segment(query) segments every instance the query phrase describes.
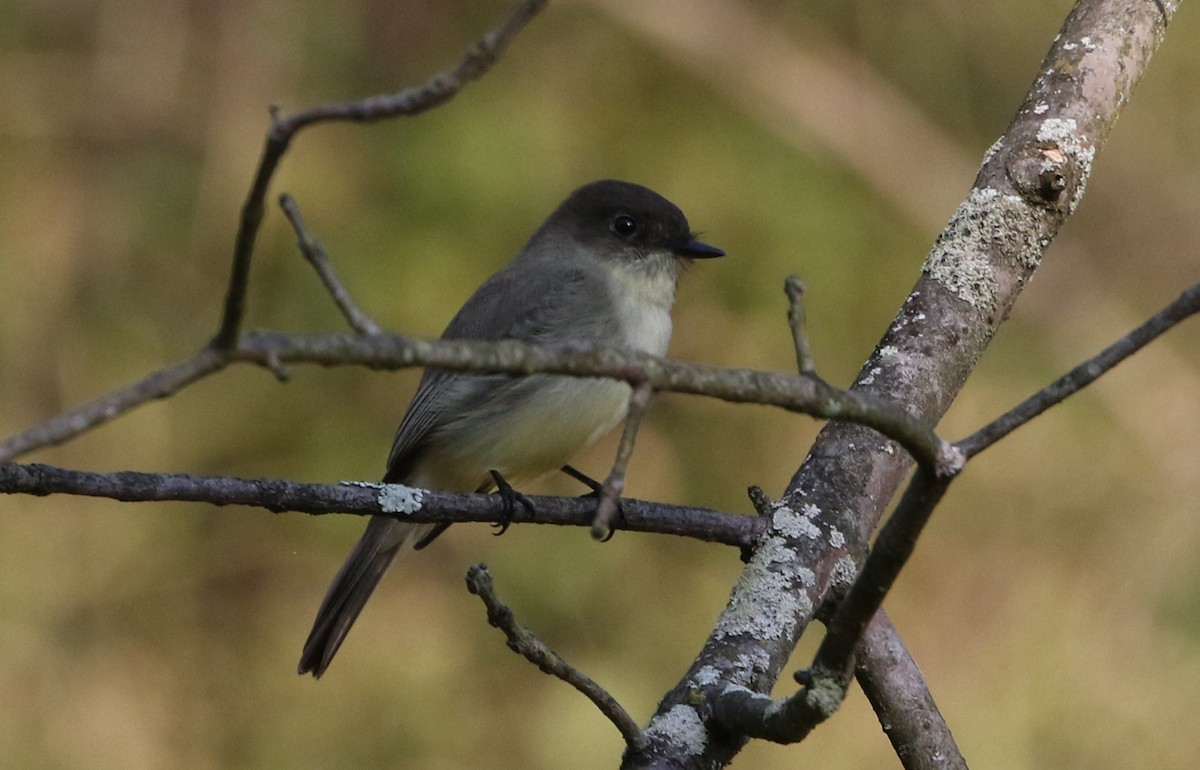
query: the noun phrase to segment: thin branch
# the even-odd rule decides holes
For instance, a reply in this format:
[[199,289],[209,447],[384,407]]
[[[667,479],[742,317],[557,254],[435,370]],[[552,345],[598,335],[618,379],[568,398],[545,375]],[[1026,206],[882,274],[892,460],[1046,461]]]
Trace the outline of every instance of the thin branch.
[[1196,284],[1185,291],[1174,301],[1141,325],[1100,353],[1079,365],[1014,408],[957,444],[967,457],[975,456],[1043,412],[1087,386],[1180,322],[1200,312],[1200,284]]
[[[449,493],[367,482],[344,482],[336,484],[308,484],[275,479],[243,479],[231,477],[128,472],[102,473],[71,470],[43,464],[0,463],[0,493],[37,495],[62,494],[91,496],[129,502],[186,501],[265,508],[274,512],[296,511],[317,515],[341,513],[390,516],[420,523],[500,522],[508,513],[498,495]],[[739,547],[751,546],[765,529],[766,521],[758,517],[630,499],[622,500],[622,530],[668,534]],[[532,497],[538,514],[535,519],[518,507],[512,522],[588,527],[592,524],[595,502],[575,497]]]
[[900,405],[865,392],[840,390],[816,378],[743,369],[708,367],[662,359],[642,353],[582,343],[538,347],[514,341],[488,342],[460,340],[429,341],[382,332],[376,335],[352,334],[290,334],[268,331],[246,332],[232,351],[206,347],[190,359],[159,370],[121,390],[40,423],[0,444],[0,463],[43,446],[65,441],[151,399],[169,396],[188,384],[223,369],[231,360],[264,366],[282,380],[288,376],[284,364],[361,365],[384,370],[429,365],[459,371],[491,371],[521,374],[544,372],[588,377],[607,376],[637,384],[644,382],[655,390],[707,396],[735,403],[758,403],[820,418],[843,420],[873,428],[906,448],[922,466],[934,468],[939,475],[955,473],[960,464],[949,446],[921,420],[908,414]]
[[508,647],[523,656],[545,673],[552,675],[569,684],[588,698],[617,728],[629,747],[639,749],[645,745],[646,737],[638,725],[616,699],[593,680],[567,663],[563,658],[551,650],[527,629],[517,623],[511,610],[499,600],[486,565],[480,564],[469,568],[466,579],[469,591],[480,597],[486,605],[489,623],[503,631],[508,639]]
[[301,252],[316,272],[331,298],[353,330],[362,335],[378,335],[383,331],[353,300],[349,292],[337,277],[321,244],[307,229],[296,202],[290,195],[282,194],[279,203],[295,232]]
[[315,123],[336,121],[349,122],[371,122],[403,116],[414,116],[444,103],[453,97],[467,84],[481,77],[491,69],[514,38],[547,5],[547,0],[526,0],[501,24],[472,45],[456,67],[434,76],[420,86],[407,88],[394,94],[378,95],[355,101],[323,104],[286,117],[275,119],[273,132],[289,138],[301,129]]
[[244,313],[251,258],[264,213],[265,198],[275,172],[296,133],[309,125],[330,121],[372,121],[406,115],[415,115],[448,101],[467,84],[486,73],[515,36],[546,5],[546,0],[526,0],[499,26],[473,45],[454,69],[438,74],[422,85],[388,95],[379,95],[352,102],[324,104],[289,116],[281,116],[272,109],[272,121],[254,179],[243,206],[234,248],[234,257],[221,320],[210,346],[225,350],[231,349],[236,345]]
[[151,400],[169,397],[198,380],[223,369],[228,363],[228,357],[219,351],[205,348],[186,360],[165,366],[121,389],[64,412],[46,421],[33,426],[3,441],[0,445],[0,463],[5,463],[34,450],[50,445],[60,444],[109,421],[137,406]]
[[602,376],[650,385],[653,390],[701,395],[735,403],[752,403],[774,406],[810,416],[865,425],[898,442],[924,467],[929,467],[939,475],[953,474],[962,464],[952,447],[933,432],[925,421],[913,416],[896,402],[861,391],[839,389],[815,378],[775,372],[705,366],[659,358],[645,353],[581,342],[547,345],[532,345],[513,340],[486,342],[466,340],[425,340],[387,333],[374,337],[346,334],[285,334],[267,331],[250,331],[244,335],[233,355],[259,362],[268,351],[284,362],[335,365],[354,364],[383,369],[429,366],[456,371],[484,371],[517,374],[548,373],[588,377]]
[[922,673],[903,643],[885,612],[881,609],[871,621],[857,651],[855,674],[904,768],[908,770],[966,770],[967,765],[925,682]]
[[623,492],[627,466],[632,454],[633,446],[639,427],[648,405],[652,390],[648,383],[642,383],[633,388],[631,395],[623,432],[612,469],[599,491],[597,508],[591,532],[595,539],[604,540],[611,536],[611,524],[618,511],[619,500]]
[[858,577],[838,607],[828,625],[826,634],[814,659],[814,668],[847,674],[851,671],[854,653],[871,618],[875,615],[902,568],[912,554],[921,531],[953,478],[939,478],[924,469],[918,469],[907,487],[894,512],[880,531]]
[[788,320],[792,333],[797,362],[798,371],[802,375],[811,377],[816,375],[813,355],[806,333],[806,313],[803,303],[804,285],[796,275],[789,275],[785,281],[785,292],[789,300]]

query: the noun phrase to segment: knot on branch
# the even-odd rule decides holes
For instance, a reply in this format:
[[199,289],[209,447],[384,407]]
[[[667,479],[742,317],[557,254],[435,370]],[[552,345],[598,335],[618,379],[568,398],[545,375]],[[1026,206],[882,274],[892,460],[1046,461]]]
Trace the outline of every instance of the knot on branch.
[[1037,206],[1063,212],[1067,211],[1071,196],[1065,194],[1069,188],[1073,188],[1078,176],[1073,164],[1068,162],[1068,156],[1060,149],[1054,146],[1043,146],[1039,145],[1020,147],[1008,157],[1006,164],[1006,175],[1025,200]]
[[[1072,213],[1082,196],[1094,157],[1094,148],[1079,134],[1076,121],[1072,119],[1048,118],[1039,125],[1034,143],[1015,148],[1008,156],[1005,165],[1007,177],[1024,199],[1037,206],[1062,214]],[[1034,112],[1049,110],[1048,104],[1040,102],[1033,107]]]

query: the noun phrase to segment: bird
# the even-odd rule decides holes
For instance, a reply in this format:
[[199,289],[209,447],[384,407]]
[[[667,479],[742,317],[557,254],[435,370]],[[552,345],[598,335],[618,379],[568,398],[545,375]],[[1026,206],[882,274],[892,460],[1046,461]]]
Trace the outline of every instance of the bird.
[[[513,259],[479,286],[447,325],[442,340],[515,340],[537,344],[588,342],[664,356],[672,331],[671,311],[681,270],[694,260],[724,256],[725,251],[698,240],[681,210],[658,193],[632,182],[604,179],[578,187],[552,212]],[[529,502],[510,485],[531,482],[560,469],[573,471],[568,464],[574,455],[609,432],[626,414],[632,389],[627,383],[611,379],[539,374],[520,377],[504,374],[456,372],[427,367],[396,433],[382,482],[450,492],[501,492],[511,514],[513,501]],[[297,673],[322,677],[383,574],[400,552],[427,547],[449,524],[410,523],[374,515],[327,591],[303,648]]]

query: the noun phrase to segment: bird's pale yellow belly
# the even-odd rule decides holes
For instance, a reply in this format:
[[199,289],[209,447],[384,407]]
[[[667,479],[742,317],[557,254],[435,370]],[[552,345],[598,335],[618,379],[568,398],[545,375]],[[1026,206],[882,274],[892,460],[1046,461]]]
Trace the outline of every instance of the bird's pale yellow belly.
[[522,386],[531,396],[518,399],[504,408],[486,410],[486,415],[474,414],[461,429],[451,423],[425,450],[411,483],[435,489],[469,491],[490,485],[490,470],[496,470],[510,483],[524,483],[544,476],[567,464],[578,452],[610,431],[625,416],[631,391],[628,384],[619,381],[535,375],[526,379]]

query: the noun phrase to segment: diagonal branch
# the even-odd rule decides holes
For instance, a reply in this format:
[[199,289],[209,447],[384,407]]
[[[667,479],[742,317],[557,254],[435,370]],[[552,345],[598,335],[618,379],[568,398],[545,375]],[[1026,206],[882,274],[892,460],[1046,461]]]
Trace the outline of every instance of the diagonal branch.
[[350,326],[357,333],[370,336],[381,334],[382,330],[373,319],[357,306],[346,287],[337,277],[321,244],[307,229],[296,202],[289,194],[280,195],[280,205],[292,226],[297,238],[302,254],[314,269],[330,297]]
[[1095,356],[1082,363],[1011,410],[956,444],[969,457],[975,456],[1043,412],[1087,386],[1180,322],[1200,312],[1200,283],[1184,291],[1176,300],[1128,334]]
[[517,623],[511,610],[501,602],[496,594],[491,576],[485,565],[479,564],[470,568],[467,574],[468,590],[482,599],[487,608],[489,624],[503,631],[508,639],[509,648],[523,656],[545,673],[552,675],[569,684],[587,697],[620,731],[627,745],[632,748],[642,748],[647,740],[639,726],[615,698],[589,677],[568,664],[563,658],[551,650],[527,629]]
[[[855,582],[837,606],[811,667],[801,675],[803,688],[794,695],[776,702],[737,684],[726,689],[714,701],[714,720],[725,729],[786,744],[804,739],[814,727],[832,715],[845,696],[857,651],[873,618],[877,616],[884,598],[914,550],[921,531],[955,476],[936,477],[923,467],[915,474],[894,512],[880,532]],[[1182,320],[1200,311],[1200,285],[1196,285],[1125,337],[972,436],[958,446],[965,458],[969,443],[977,453],[1038,414],[1082,389]],[[950,739],[947,731],[942,742]]]
[[882,610],[872,619],[857,653],[856,679],[868,699],[905,770],[966,770],[966,763],[927,687],[922,673],[901,640],[886,613]]
[[163,367],[121,389],[69,410],[16,434],[0,443],[0,465],[40,447],[59,444],[115,418],[135,407],[152,400],[169,397],[191,384],[224,368],[228,363],[228,357],[219,351],[205,348],[190,358]]
[[834,613],[811,667],[797,676],[803,686],[796,694],[778,701],[738,684],[730,685],[713,700],[713,721],[723,729],[780,743],[794,743],[802,740],[818,725],[833,715],[843,701],[853,673],[854,656],[868,623],[878,610],[884,597],[915,547],[918,535],[952,479],[935,477],[925,469],[919,469],[905,492],[895,512],[881,531],[863,569]]
[[[933,246],[916,285],[856,381],[856,388],[889,395],[924,420],[935,423],[948,408],[1038,266],[1044,252],[1081,199],[1097,153],[1163,37],[1165,20],[1153,3],[1130,4],[1119,0],[1081,0],[1065,21],[1010,127],[987,153],[971,191]],[[686,754],[667,734],[650,729],[651,747],[625,756],[623,768],[660,767],[664,762],[716,768],[729,762],[754,732],[728,728],[724,721],[707,722],[724,693],[741,691],[765,712],[778,707],[763,693],[770,692],[796,643],[823,601],[845,555],[862,551],[886,506],[911,469],[909,461],[856,425],[835,422],[823,429],[775,514],[772,526],[746,568],[711,636],[683,679],[660,701],[651,728],[685,710],[704,730],[694,742],[704,749]],[[828,713],[840,702],[846,657],[838,647],[827,647],[821,657],[837,670],[811,669],[812,686],[803,689],[814,719]],[[906,496],[937,500],[946,482],[921,470]],[[829,645],[843,645],[860,620],[835,616],[837,632]],[[928,518],[919,499],[910,505],[914,522]],[[869,606],[871,589],[864,587],[859,606]],[[897,534],[898,548],[903,551],[903,532]],[[1172,15],[1178,3],[1163,4]]]

